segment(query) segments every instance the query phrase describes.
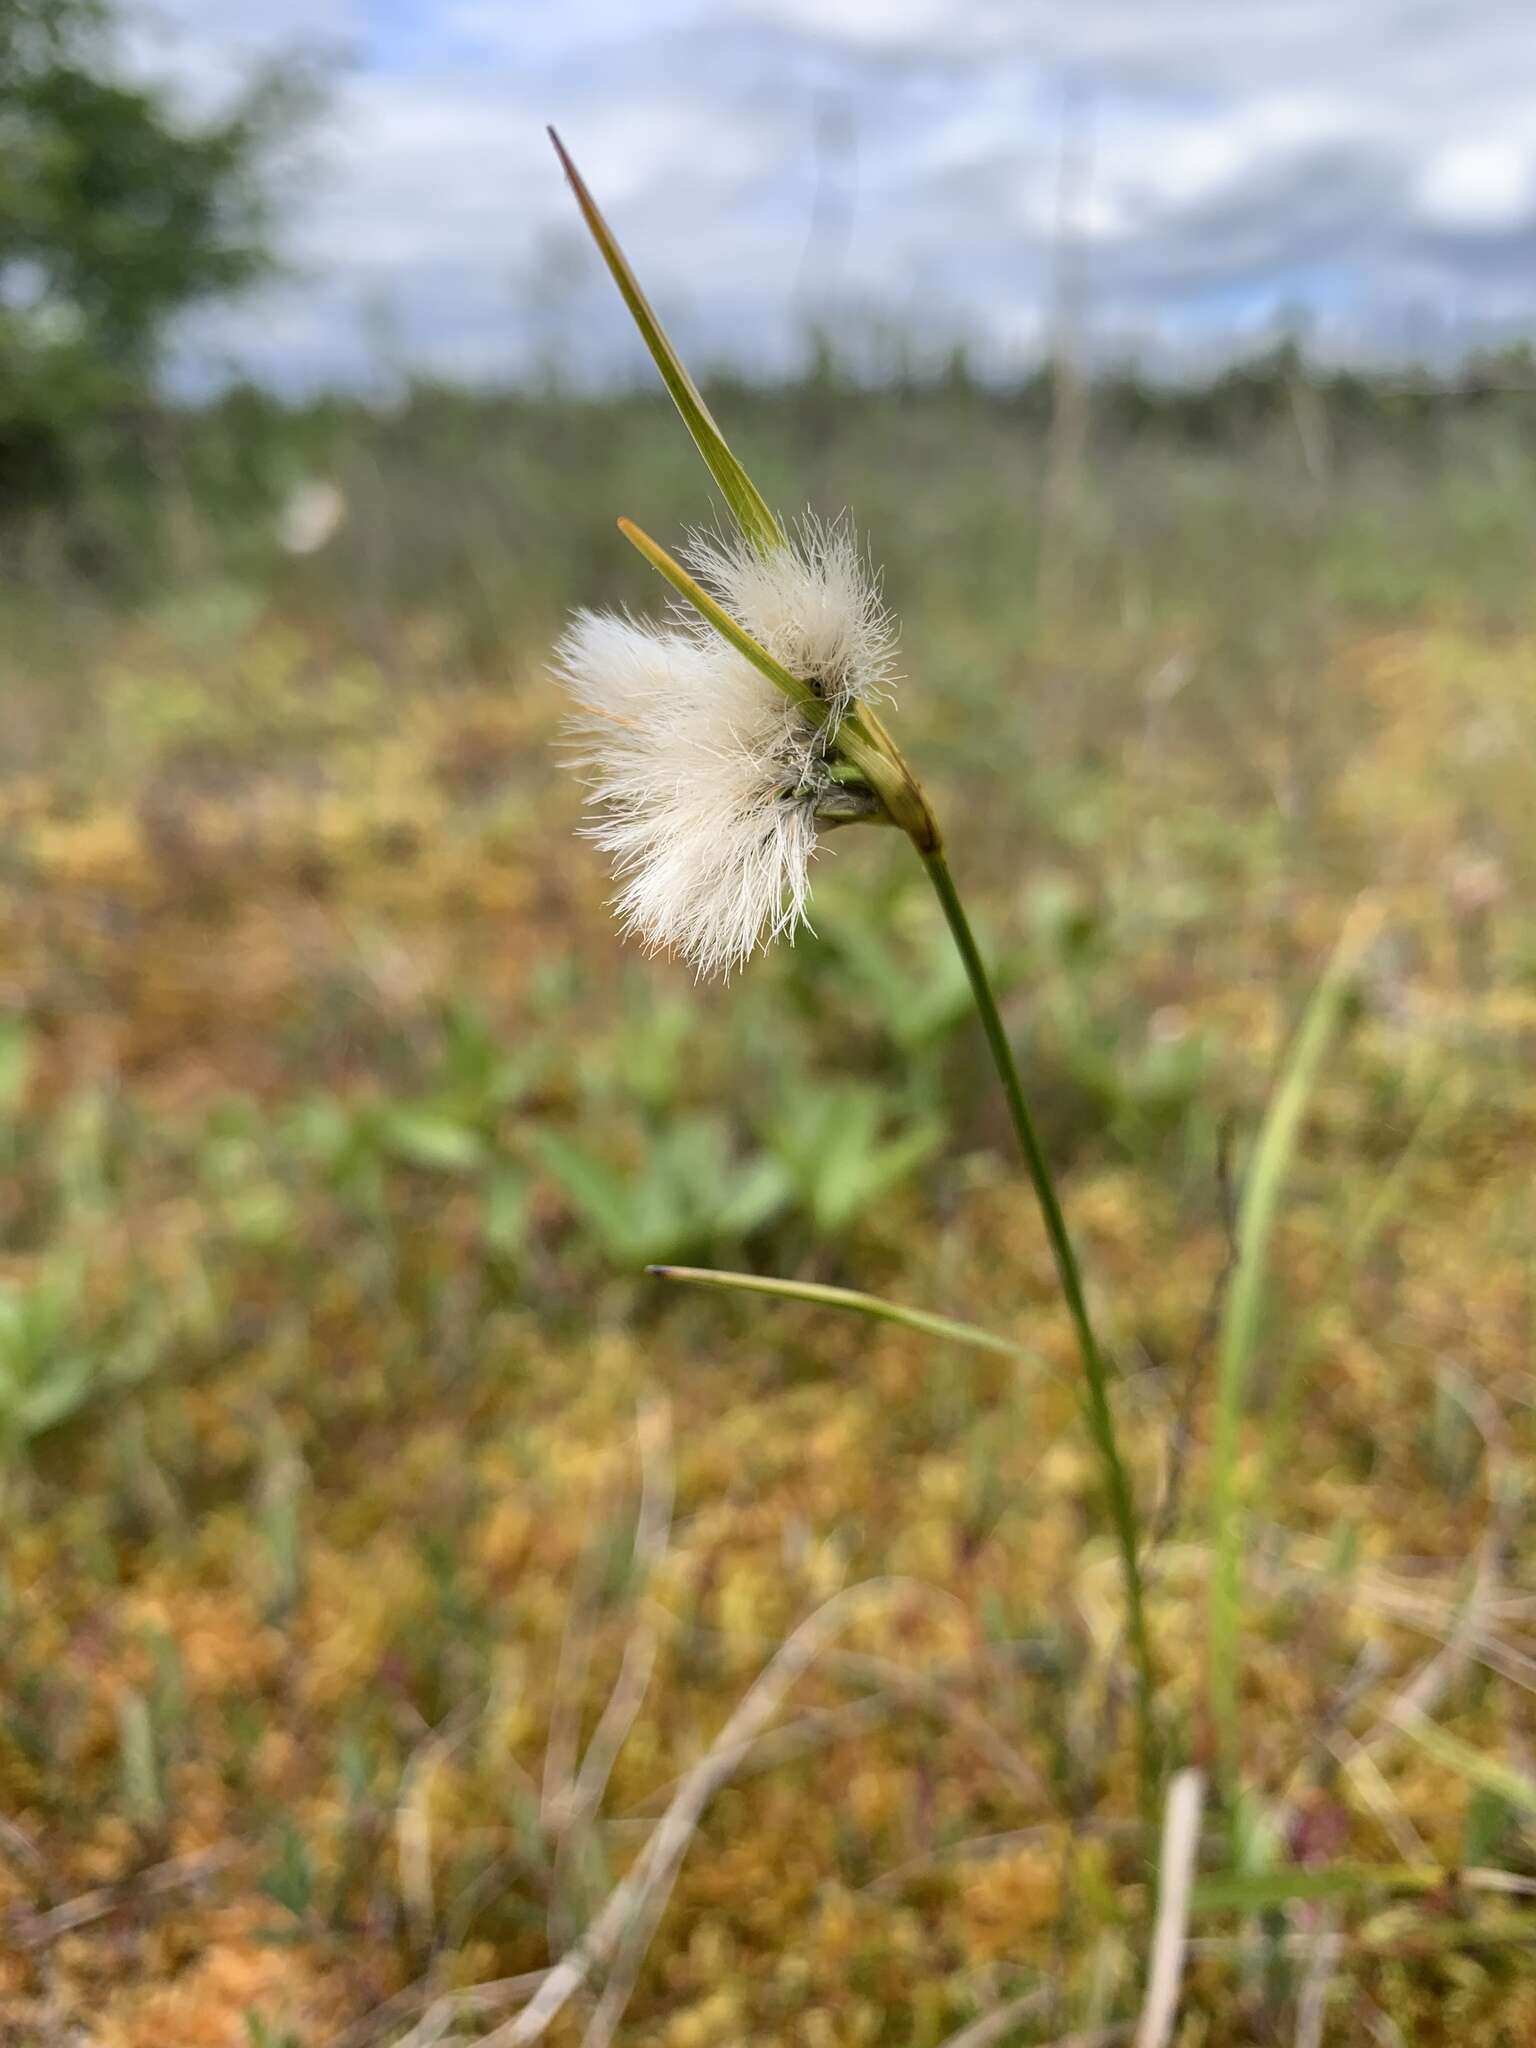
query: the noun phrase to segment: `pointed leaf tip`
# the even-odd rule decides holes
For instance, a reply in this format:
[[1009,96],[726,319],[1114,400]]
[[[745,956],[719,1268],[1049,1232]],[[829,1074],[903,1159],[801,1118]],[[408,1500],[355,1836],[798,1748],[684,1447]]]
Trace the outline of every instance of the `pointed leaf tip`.
[[547,131],[587,226],[687,428],[745,538],[764,555],[786,545],[782,527],[726,441],[702,395],[662,327],[585,182],[552,124]]

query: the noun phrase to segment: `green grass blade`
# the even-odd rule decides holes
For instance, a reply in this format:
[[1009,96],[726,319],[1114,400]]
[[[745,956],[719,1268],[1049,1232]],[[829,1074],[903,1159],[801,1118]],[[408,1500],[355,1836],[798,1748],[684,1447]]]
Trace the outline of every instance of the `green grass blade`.
[[1400,1864],[1374,1866],[1341,1864],[1319,1868],[1285,1867],[1263,1872],[1220,1872],[1196,1881],[1191,1894],[1191,1911],[1197,1914],[1236,1911],[1246,1913],[1268,1910],[1293,1903],[1344,1900],[1385,1891],[1418,1893],[1433,1891],[1446,1882],[1446,1872],[1436,1866]]
[[965,1322],[896,1304],[872,1294],[819,1283],[791,1281],[775,1277],[673,1265],[652,1265],[646,1269],[653,1277],[724,1291],[757,1294],[848,1311],[972,1347],[1035,1362],[1032,1354],[1010,1340]]
[[744,536],[765,555],[786,544],[782,527],[725,440],[704,399],[664,331],[598,207],[555,130],[551,126],[549,135],[589,230],[600,251],[693,440],[715,480]]
[[1209,1687],[1211,1712],[1229,1792],[1235,1781],[1238,1752],[1237,1709],[1237,1646],[1241,1565],[1245,1531],[1237,1500],[1236,1473],[1244,1408],[1259,1332],[1270,1244],[1307,1106],[1340,1022],[1358,962],[1377,925],[1375,907],[1363,901],[1351,916],[1306,1011],[1265,1114],[1239,1208],[1235,1264],[1224,1302],[1219,1339],[1217,1404],[1209,1504],[1213,1554],[1209,1620]]
[[1434,1760],[1466,1779],[1469,1783],[1503,1801],[1509,1807],[1528,1816],[1536,1816],[1536,1780],[1482,1752],[1437,1726],[1421,1713],[1408,1708],[1400,1708],[1390,1714],[1392,1724]]
[[628,518],[618,519],[619,530],[642,555],[706,621],[790,699],[821,718],[826,707],[810,686],[776,661],[665,549]]

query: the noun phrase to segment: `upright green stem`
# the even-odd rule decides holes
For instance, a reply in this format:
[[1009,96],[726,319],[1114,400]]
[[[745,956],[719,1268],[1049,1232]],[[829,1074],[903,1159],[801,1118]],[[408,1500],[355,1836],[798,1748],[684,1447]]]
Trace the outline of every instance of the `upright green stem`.
[[1154,1713],[1153,1676],[1138,1548],[1136,1515],[1127,1471],[1118,1446],[1108,1394],[1107,1374],[1088,1310],[1079,1266],[1048,1164],[1043,1153],[988,975],[941,846],[922,856],[962,961],[1046,1229],[1061,1286],[1072,1319],[1083,1366],[1082,1404],[1087,1425],[1101,1463],[1105,1490],[1121,1558],[1134,1665],[1142,1806],[1147,1819],[1156,1815],[1159,1762]]

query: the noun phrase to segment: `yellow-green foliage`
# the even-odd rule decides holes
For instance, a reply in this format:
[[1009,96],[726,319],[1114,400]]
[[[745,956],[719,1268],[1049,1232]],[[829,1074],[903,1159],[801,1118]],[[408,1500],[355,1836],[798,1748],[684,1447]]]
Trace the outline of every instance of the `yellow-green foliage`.
[[[885,1580],[793,1690],[776,1724],[705,1811],[619,2038],[660,2047],[936,2045],[984,2008],[1045,1982],[1035,2039],[1129,2016],[1147,1936],[1116,1570],[1074,1398],[1072,1336],[918,877],[884,841],[824,864],[816,940],[762,962],[723,994],[619,953],[549,745],[556,712],[533,645],[509,671],[446,683],[433,619],[374,651],[240,608],[199,635],[125,624],[67,722],[46,706],[0,795],[0,1397],[7,1532],[0,1645],[0,2033],[126,2047],[398,2039],[435,1998],[542,1967],[602,1903],[667,1800],[796,1623],[845,1585]],[[1147,1569],[1164,1716],[1178,1749],[1204,1757],[1205,1431],[1235,1192],[1286,1038],[1360,888],[1379,890],[1383,933],[1304,1124],[1276,1232],[1236,1486],[1253,1524],[1240,1668],[1246,1822],[1211,1838],[1211,1867],[1270,1861],[1534,1868],[1518,1808],[1383,1715],[1446,1639],[1459,1643],[1433,1718],[1504,1771],[1525,1768],[1533,1239],[1536,638],[1445,609],[1385,632],[1342,617],[1250,658],[1211,614],[1067,618],[1023,644],[987,627],[939,570],[904,593],[918,652],[905,726],[951,820],[957,870],[974,881],[1096,1294],[1143,1511],[1161,1533]],[[1449,1887],[1293,1909],[1290,1932],[1343,1931],[1338,2039],[1522,2042],[1536,2030],[1526,1896]],[[715,1258],[883,1292],[1013,1337],[1039,1367],[808,1308],[657,1291],[632,1271],[645,1257]],[[1182,2041],[1291,2038],[1299,1970],[1230,1907],[1200,1919]],[[616,1686],[655,1656],[596,1810],[570,1823],[567,1776]],[[664,1553],[634,1559],[639,1494],[673,1467],[677,1498]],[[866,1137],[833,1186],[804,1139],[818,1118]],[[1482,1559],[1476,1641],[1457,1634]],[[580,2000],[549,2038],[580,2040]]]

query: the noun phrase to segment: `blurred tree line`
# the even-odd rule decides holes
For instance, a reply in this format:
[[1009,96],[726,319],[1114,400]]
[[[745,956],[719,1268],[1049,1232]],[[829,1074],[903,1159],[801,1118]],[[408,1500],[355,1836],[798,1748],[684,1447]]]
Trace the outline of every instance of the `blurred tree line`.
[[[545,448],[552,468],[579,468],[592,431],[608,437],[629,401],[621,392],[591,405],[562,385],[556,364],[524,389],[473,392],[402,374],[388,404],[343,393],[298,405],[247,384],[198,405],[167,392],[165,373],[177,317],[269,277],[281,197],[274,170],[323,97],[316,64],[296,55],[258,72],[218,114],[194,116],[126,59],[117,0],[0,0],[0,548],[46,523],[57,555],[105,586],[139,581],[177,567],[167,507],[192,508],[201,530],[250,549],[284,490],[307,471],[370,467],[378,481],[511,464]],[[1151,438],[1223,450],[1284,441],[1320,479],[1364,448],[1432,457],[1463,420],[1486,416],[1527,440],[1536,437],[1536,353],[1523,344],[1442,374],[1324,369],[1290,340],[1199,382],[1160,382],[1132,366],[1099,373],[1088,392],[1088,455]],[[747,432],[783,449],[798,472],[876,408],[920,407],[963,432],[998,417],[1047,435],[1059,389],[1050,365],[1006,383],[979,379],[962,347],[940,365],[919,362],[897,324],[874,350],[825,331],[809,334],[804,370],[783,386],[748,385],[727,374],[712,380]]]
[[273,153],[313,108],[317,96],[313,67],[292,58],[252,75],[232,105],[211,118],[189,119],[165,87],[141,80],[125,60],[107,0],[0,0],[0,513],[75,497],[123,455],[151,467],[157,383],[171,323],[185,309],[246,287],[272,269],[273,198],[268,173]]

